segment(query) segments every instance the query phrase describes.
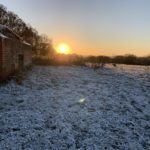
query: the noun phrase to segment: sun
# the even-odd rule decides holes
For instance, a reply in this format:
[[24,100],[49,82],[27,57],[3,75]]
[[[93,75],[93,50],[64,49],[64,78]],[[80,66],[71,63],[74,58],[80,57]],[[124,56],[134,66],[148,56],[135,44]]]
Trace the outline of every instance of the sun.
[[60,43],[57,47],[56,49],[58,53],[65,54],[69,54],[71,52],[70,47],[68,44],[64,43]]

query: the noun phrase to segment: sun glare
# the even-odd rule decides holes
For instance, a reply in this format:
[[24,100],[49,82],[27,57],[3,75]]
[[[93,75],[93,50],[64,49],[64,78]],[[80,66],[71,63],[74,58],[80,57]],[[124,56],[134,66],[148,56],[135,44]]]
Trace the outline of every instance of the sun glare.
[[69,54],[71,51],[69,45],[65,43],[62,43],[58,45],[56,49],[58,53],[65,54]]

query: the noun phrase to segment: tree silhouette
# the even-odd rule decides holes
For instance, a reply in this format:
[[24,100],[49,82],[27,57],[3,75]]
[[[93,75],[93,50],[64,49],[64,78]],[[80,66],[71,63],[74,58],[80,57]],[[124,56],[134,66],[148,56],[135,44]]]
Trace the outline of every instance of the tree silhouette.
[[[10,28],[10,29],[21,37],[21,39],[31,44],[33,49],[33,53],[34,55],[38,54],[45,55],[51,52],[52,52],[52,42],[50,41],[46,35],[39,35],[36,29],[34,29],[31,25],[27,24],[17,15],[13,12],[12,11],[8,11],[6,7],[2,5],[0,5],[0,24],[4,25]],[[49,51],[48,48],[51,48]]]

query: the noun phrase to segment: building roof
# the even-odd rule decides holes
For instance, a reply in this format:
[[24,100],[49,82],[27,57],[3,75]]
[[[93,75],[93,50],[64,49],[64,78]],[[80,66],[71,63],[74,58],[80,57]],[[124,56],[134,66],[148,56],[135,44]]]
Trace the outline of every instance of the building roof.
[[0,32],[0,37],[3,38],[8,38],[8,37],[4,35],[1,33]]
[[13,39],[12,38],[18,39],[16,40],[21,40],[21,37],[15,33],[9,28],[7,26],[3,25],[0,24],[0,33],[4,35],[5,37]]
[[22,42],[26,45],[32,46],[31,45],[31,44],[25,41]]
[[[27,45],[31,45],[30,46],[32,45],[30,44],[25,41],[23,41],[21,37],[15,33],[9,28],[5,25],[0,24],[0,37],[3,38],[12,38],[10,39],[14,38],[21,41],[22,42]],[[9,35],[8,33],[9,31]],[[10,36],[11,35],[13,36]]]
[[6,25],[1,25],[0,23],[0,37],[3,38],[9,38],[3,34],[2,31],[3,30],[8,27],[4,26]]

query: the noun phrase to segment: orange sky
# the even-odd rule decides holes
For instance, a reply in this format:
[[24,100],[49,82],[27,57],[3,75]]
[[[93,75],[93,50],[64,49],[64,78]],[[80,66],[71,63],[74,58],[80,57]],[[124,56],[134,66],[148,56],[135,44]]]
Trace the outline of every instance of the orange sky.
[[[104,55],[111,56],[118,55],[133,54],[139,56],[146,56],[150,55],[149,45],[147,43],[143,44],[142,42],[136,42],[138,43],[132,41],[129,43],[127,43],[123,41],[118,43],[112,42],[111,41],[107,43],[107,41],[101,41],[97,43],[86,42],[86,40],[81,42],[80,40],[75,40],[68,37],[69,38],[63,37],[58,37],[53,40],[54,47],[57,47],[60,43],[64,43],[68,44],[71,50],[71,53],[74,53],[82,55]],[[99,44],[99,47],[96,46]]]
[[0,0],[1,4],[5,5],[9,10],[13,11],[17,14],[26,22],[30,24],[37,29],[40,34],[44,33],[48,35],[53,41],[55,47],[60,43],[67,43],[71,48],[73,53],[85,55],[106,55],[110,56],[114,55],[133,54],[140,56],[150,55],[150,0],[43,0],[15,0],[11,1],[7,0]]

